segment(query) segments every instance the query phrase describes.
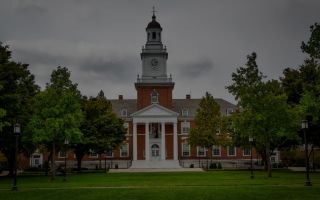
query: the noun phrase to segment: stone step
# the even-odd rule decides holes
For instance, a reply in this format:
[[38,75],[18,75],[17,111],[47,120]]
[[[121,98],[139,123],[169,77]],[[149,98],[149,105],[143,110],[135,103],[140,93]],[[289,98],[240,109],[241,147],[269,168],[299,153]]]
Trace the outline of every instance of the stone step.
[[179,161],[175,160],[164,160],[150,161],[142,160],[138,160],[136,161],[132,161],[132,166],[129,168],[134,169],[170,169],[179,169],[182,167],[179,165]]

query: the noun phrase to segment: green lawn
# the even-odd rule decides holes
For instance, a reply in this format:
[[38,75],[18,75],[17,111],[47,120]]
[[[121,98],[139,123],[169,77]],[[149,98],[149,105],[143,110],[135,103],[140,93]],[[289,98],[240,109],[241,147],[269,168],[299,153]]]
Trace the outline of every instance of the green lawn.
[[254,199],[270,199],[274,200],[279,199],[283,200],[286,199],[311,199],[315,200],[320,199],[320,173],[315,173],[311,174],[312,187],[304,187],[305,174],[300,172],[294,172],[282,171],[274,172],[272,178],[267,178],[265,172],[255,172],[255,179],[250,179],[250,175],[248,171],[212,171],[208,172],[160,173],[136,173],[102,174],[93,174],[69,175],[67,182],[63,182],[63,177],[58,177],[52,182],[48,177],[38,176],[28,176],[18,177],[19,192],[10,191],[12,180],[8,178],[0,177],[0,200],[23,199],[37,199],[41,200],[62,199],[74,200],[105,199],[113,199],[117,200],[126,199],[150,199],[154,200],[161,199],[167,199],[184,200],[189,199],[193,200],[200,199],[243,199],[247,200]]

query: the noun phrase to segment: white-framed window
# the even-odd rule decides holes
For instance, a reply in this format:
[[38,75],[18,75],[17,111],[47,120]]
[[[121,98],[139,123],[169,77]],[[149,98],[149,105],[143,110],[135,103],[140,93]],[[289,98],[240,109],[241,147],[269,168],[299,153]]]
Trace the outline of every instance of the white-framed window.
[[252,148],[247,147],[243,148],[243,156],[251,156],[251,149]]
[[123,108],[121,111],[121,117],[127,117],[127,113],[128,115],[127,110],[128,109]]
[[228,156],[236,156],[236,147],[232,146],[228,146],[227,148]]
[[153,144],[151,147],[151,156],[154,157],[159,157],[160,155],[160,148],[158,144]]
[[215,145],[213,145],[212,148],[212,155],[215,156],[221,156],[221,146]]
[[158,94],[156,90],[154,88],[151,94],[151,103],[158,103]]
[[189,116],[189,110],[187,109],[182,109],[181,113],[183,117],[184,116]]
[[190,155],[190,145],[186,142],[182,144],[182,156],[187,157],[191,156]]
[[89,151],[89,157],[92,158],[97,158],[98,156],[97,152],[91,149]]
[[106,157],[108,158],[112,158],[113,156],[113,150],[109,150],[107,151],[106,152]]
[[123,144],[120,149],[120,157],[128,157],[129,153],[129,150],[127,142],[126,144]]
[[220,128],[216,128],[216,135],[220,135],[221,131]]
[[182,134],[188,134],[190,129],[190,122],[185,121],[181,123],[181,126]]
[[129,123],[127,122],[126,121],[123,125],[126,130],[126,136],[130,135],[129,134]]
[[65,158],[66,156],[66,152],[64,150],[60,150],[62,151],[59,151],[58,156],[58,158]]
[[232,108],[227,108],[226,111],[226,115],[229,116],[234,112],[234,109]]
[[205,157],[206,155],[206,151],[205,147],[197,147],[197,156],[200,157]]

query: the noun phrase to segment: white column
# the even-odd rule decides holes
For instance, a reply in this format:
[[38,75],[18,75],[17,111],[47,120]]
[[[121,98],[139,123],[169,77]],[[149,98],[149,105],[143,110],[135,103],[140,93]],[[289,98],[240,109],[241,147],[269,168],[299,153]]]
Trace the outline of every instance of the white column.
[[137,160],[137,124],[135,123],[133,123],[133,144],[132,142],[133,146],[133,160]]
[[173,153],[174,156],[174,158],[173,156],[174,160],[178,160],[178,145],[177,130],[177,124],[178,123],[174,122],[173,133],[174,131],[173,136],[173,149],[174,153],[173,151],[174,155]]
[[166,151],[165,136],[165,124],[163,121],[161,124],[161,160],[166,160]]
[[145,123],[145,160],[149,160],[149,151],[150,153],[149,146],[149,123]]

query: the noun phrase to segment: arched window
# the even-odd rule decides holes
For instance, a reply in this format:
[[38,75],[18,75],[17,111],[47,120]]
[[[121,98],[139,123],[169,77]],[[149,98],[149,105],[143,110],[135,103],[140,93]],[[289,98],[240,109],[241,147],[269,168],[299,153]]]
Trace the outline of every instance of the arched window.
[[123,108],[121,111],[121,117],[127,117],[127,109]]
[[156,90],[154,89],[151,94],[151,103],[158,103],[158,94]]
[[151,147],[152,157],[159,157],[160,155],[160,150],[159,145],[155,144],[154,143]]

